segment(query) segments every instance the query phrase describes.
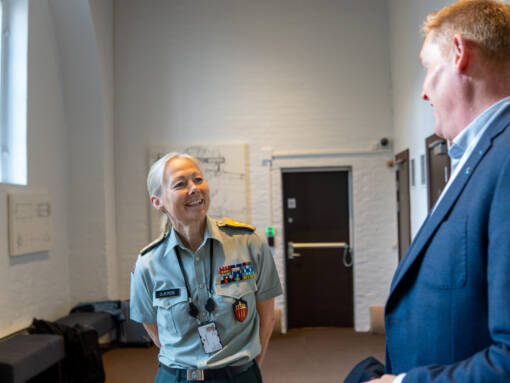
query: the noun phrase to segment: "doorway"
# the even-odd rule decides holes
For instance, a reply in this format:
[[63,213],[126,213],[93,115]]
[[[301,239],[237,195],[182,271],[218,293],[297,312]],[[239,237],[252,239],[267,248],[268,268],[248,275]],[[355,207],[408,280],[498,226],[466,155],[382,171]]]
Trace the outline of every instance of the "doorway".
[[401,260],[410,245],[411,241],[410,207],[409,173],[409,150],[407,149],[395,155],[396,173],[396,188],[397,210],[398,237],[399,253],[399,261]]
[[428,210],[431,211],[441,194],[449,179],[451,167],[450,163],[450,159],[448,155],[447,141],[434,134],[426,138],[426,154],[427,164],[428,186]]
[[[310,169],[282,169],[284,233],[287,283],[287,308],[288,328],[323,326],[353,327],[353,287],[352,254],[350,250],[351,238],[350,210],[351,204],[351,168],[312,168]],[[289,242],[294,244],[295,248],[289,248]],[[342,244],[348,247],[343,249]]]

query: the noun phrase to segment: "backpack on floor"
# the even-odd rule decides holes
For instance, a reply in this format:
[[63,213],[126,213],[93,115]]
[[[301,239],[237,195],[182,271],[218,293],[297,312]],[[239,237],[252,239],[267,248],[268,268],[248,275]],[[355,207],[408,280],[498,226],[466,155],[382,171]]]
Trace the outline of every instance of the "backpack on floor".
[[105,380],[105,375],[101,352],[98,341],[98,335],[96,330],[90,327],[77,324],[72,327],[57,323],[33,318],[33,322],[28,331],[32,334],[56,334],[64,337],[65,351],[66,356],[62,364],[62,373],[64,380],[69,383],[103,383]]

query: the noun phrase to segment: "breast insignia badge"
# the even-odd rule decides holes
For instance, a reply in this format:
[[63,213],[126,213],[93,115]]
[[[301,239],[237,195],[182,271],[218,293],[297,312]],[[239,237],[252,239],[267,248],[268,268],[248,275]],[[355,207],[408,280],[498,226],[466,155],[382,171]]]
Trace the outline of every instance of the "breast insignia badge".
[[238,299],[233,303],[233,308],[235,316],[238,321],[242,322],[246,319],[247,315],[247,302],[242,299]]
[[218,271],[221,277],[221,285],[226,284],[254,278],[254,267],[252,262],[245,262],[241,263],[228,265],[219,266]]

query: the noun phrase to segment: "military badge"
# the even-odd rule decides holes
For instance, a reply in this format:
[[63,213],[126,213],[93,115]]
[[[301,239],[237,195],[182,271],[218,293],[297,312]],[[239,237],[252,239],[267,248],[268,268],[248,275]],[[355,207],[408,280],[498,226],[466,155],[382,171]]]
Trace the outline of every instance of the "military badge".
[[221,284],[227,284],[231,282],[235,282],[248,279],[254,278],[254,268],[252,262],[245,262],[237,264],[220,266],[218,271],[221,277]]
[[242,322],[246,319],[247,315],[247,302],[242,299],[238,299],[233,303],[233,308],[235,316],[238,321]]

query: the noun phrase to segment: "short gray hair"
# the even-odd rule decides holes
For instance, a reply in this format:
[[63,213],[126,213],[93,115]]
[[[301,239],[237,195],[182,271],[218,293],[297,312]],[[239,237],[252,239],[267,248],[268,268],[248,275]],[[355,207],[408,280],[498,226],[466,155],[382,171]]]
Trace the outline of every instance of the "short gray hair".
[[172,152],[165,155],[156,161],[151,167],[148,174],[147,179],[147,189],[150,197],[154,196],[161,197],[162,191],[162,186],[164,182],[164,175],[165,169],[168,163],[177,158],[184,158],[189,160],[194,163],[202,174],[202,171],[198,160],[192,156],[185,153]]

